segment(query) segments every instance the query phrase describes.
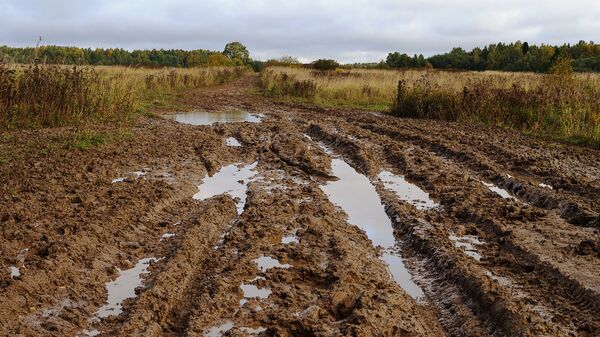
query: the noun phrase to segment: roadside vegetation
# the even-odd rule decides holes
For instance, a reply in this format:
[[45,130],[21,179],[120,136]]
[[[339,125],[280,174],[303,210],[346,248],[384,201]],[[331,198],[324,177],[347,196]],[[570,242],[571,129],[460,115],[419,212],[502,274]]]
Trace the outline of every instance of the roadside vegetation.
[[183,69],[173,68],[154,69],[123,67],[87,67],[48,65],[12,65],[0,64],[0,127],[5,129],[10,128],[23,128],[73,125],[94,121],[127,121],[136,114],[151,109],[163,108],[171,104],[175,96],[184,90],[225,83],[241,76],[247,71],[247,67],[219,67]]
[[261,88],[264,94],[279,97],[285,100],[328,106],[345,106],[385,111],[400,117],[427,118],[453,121],[474,122],[516,129],[528,133],[598,147],[600,143],[600,74],[574,74],[567,59],[556,61],[549,74],[505,72],[467,72],[428,70],[391,70],[339,69],[332,71],[320,71],[305,68],[273,67],[267,68],[261,72]]

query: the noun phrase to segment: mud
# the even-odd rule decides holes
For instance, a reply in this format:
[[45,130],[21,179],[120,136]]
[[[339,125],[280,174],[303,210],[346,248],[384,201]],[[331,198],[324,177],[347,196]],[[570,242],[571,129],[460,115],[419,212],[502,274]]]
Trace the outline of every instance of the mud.
[[[131,131],[133,136],[85,151],[50,147],[70,129],[10,131],[1,136],[0,150],[23,154],[0,166],[0,222],[0,336],[568,336],[599,336],[600,328],[600,151],[526,137],[514,132],[470,125],[395,118],[370,112],[286,104],[250,94],[257,78],[248,76],[232,84],[190,92],[184,99],[195,111],[220,112],[237,111],[260,117],[260,122],[224,120],[188,124],[161,118],[141,118]],[[127,271],[133,271],[124,295],[116,299],[106,285],[121,284]],[[362,182],[358,190],[344,185],[344,171]],[[103,307],[117,303],[118,307],[104,316]],[[98,125],[98,130],[115,131],[115,127]],[[331,198],[336,185],[340,199]]]

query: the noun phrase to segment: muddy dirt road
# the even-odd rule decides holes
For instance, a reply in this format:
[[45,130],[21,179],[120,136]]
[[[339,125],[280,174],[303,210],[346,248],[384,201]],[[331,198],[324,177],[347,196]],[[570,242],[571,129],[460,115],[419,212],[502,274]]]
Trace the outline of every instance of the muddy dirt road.
[[[0,336],[600,336],[600,151],[532,139],[510,131],[430,121],[400,119],[369,112],[283,104],[248,93],[256,79],[249,76],[229,85],[191,92],[185,100],[199,111],[219,112],[228,119],[247,119],[251,121],[192,125],[222,117],[198,115],[173,119],[142,118],[132,132],[132,137],[86,151],[36,151],[0,167],[2,174],[0,209]],[[3,148],[33,145],[41,148],[63,130],[14,131],[3,135]]]

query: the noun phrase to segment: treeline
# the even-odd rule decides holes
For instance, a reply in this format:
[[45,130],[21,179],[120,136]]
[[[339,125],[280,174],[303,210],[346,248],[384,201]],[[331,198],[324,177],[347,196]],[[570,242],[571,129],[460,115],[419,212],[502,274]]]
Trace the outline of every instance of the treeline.
[[582,41],[574,45],[566,44],[559,46],[555,46],[543,44],[539,45],[530,45],[526,42],[516,42],[507,44],[503,43],[491,44],[483,48],[475,48],[470,51],[466,51],[461,48],[455,48],[448,53],[436,55],[426,58],[421,55],[410,56],[399,52],[389,53],[385,61],[375,64],[371,64],[371,67],[380,68],[418,68],[429,67],[443,69],[481,70],[522,71],[546,72],[560,59],[569,59],[573,70],[582,72],[591,71],[600,71],[600,44]]
[[88,65],[111,65],[157,67],[185,67],[208,66],[237,66],[251,63],[248,51],[239,41],[227,44],[223,52],[200,49],[194,50],[169,49],[137,50],[130,51],[118,48],[110,48],[106,49],[98,48],[93,49],[89,48],[68,47],[62,46],[46,46],[19,48],[0,46],[0,62],[9,63],[34,63]]

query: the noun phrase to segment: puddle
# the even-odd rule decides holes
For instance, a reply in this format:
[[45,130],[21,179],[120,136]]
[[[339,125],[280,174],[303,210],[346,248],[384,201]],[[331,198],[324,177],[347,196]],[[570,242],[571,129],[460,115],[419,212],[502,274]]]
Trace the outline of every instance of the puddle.
[[101,333],[100,331],[95,329],[89,330],[85,329],[87,330],[83,330],[82,333],[86,336],[94,337],[95,336],[99,335]]
[[246,333],[250,335],[250,336],[254,336],[259,334],[267,330],[267,329],[263,327],[255,328],[241,327],[243,328],[240,328],[241,331]]
[[138,261],[138,262],[133,268],[123,271],[119,270],[119,275],[116,280],[106,284],[106,288],[108,293],[108,299],[107,304],[98,309],[94,317],[103,318],[113,315],[119,315],[122,311],[122,303],[125,299],[135,297],[135,289],[140,286],[142,286],[142,275],[146,273],[150,262],[156,261],[156,258],[146,258]]
[[281,264],[278,260],[271,257],[266,256],[262,256],[252,261],[255,262],[258,266],[258,267],[261,272],[265,272],[273,268],[281,268],[288,269],[292,266],[288,264]]
[[388,265],[391,276],[410,296],[418,300],[424,297],[423,291],[412,279],[400,255],[394,250],[395,240],[391,221],[385,212],[384,207],[374,187],[366,176],[359,173],[343,160],[335,158],[331,162],[332,172],[339,180],[330,182],[320,187],[332,203],[340,207],[348,215],[348,222],[365,231],[374,244],[384,248],[384,253],[381,259]]
[[215,326],[205,331],[204,336],[207,337],[218,337],[223,336],[223,334],[232,329],[235,325],[233,321],[228,320],[221,324],[217,326]]
[[10,269],[10,272],[11,278],[15,278],[20,276],[21,275],[20,270],[19,268],[15,266],[12,266],[8,269]]
[[478,236],[471,235],[457,236],[452,233],[449,237],[450,240],[453,241],[455,247],[463,250],[466,255],[471,257],[478,261],[480,261],[482,257],[478,250],[475,246],[484,244],[485,242],[479,240]]
[[241,143],[235,138],[234,137],[230,137],[226,139],[226,145],[232,147],[241,147]]
[[173,233],[166,233],[161,236],[160,241],[174,237],[177,234]]
[[233,122],[248,122],[257,123],[261,122],[264,117],[262,114],[253,114],[246,111],[236,110],[230,110],[232,111],[212,112],[200,112],[202,111],[181,113],[170,115],[164,115],[163,117],[180,123],[192,125],[211,125],[218,122],[230,123]]
[[487,183],[483,181],[480,182],[485,185],[487,187],[492,191],[501,196],[502,198],[507,199],[514,199],[510,194],[509,192],[504,189],[498,187],[492,183]]
[[203,180],[201,185],[198,187],[199,191],[192,198],[199,200],[204,200],[220,194],[226,193],[236,200],[236,205],[238,214],[242,214],[246,200],[247,185],[258,172],[254,170],[258,162],[253,163],[245,166],[241,164],[234,164],[223,167],[216,173],[212,177],[207,175]]
[[283,244],[298,243],[299,243],[299,241],[296,235],[290,235],[282,237],[281,243]]
[[543,183],[539,183],[539,187],[546,188],[551,190],[554,188],[550,185],[548,185]]
[[258,288],[256,285],[243,283],[240,286],[243,292],[243,298],[240,302],[240,306],[242,306],[246,303],[248,299],[256,298],[261,299],[267,299],[272,292],[269,288]]
[[[129,178],[133,178],[138,179],[148,174],[144,171],[134,171],[136,172],[131,172],[126,175],[129,175]],[[128,177],[119,177],[114,179],[110,182],[115,183],[119,183],[127,181]]]
[[439,207],[439,204],[435,203],[429,196],[429,194],[417,186],[405,180],[404,176],[399,176],[387,171],[383,171],[379,173],[378,177],[383,183],[385,188],[394,192],[400,199],[409,203],[416,207],[419,210],[427,210]]

